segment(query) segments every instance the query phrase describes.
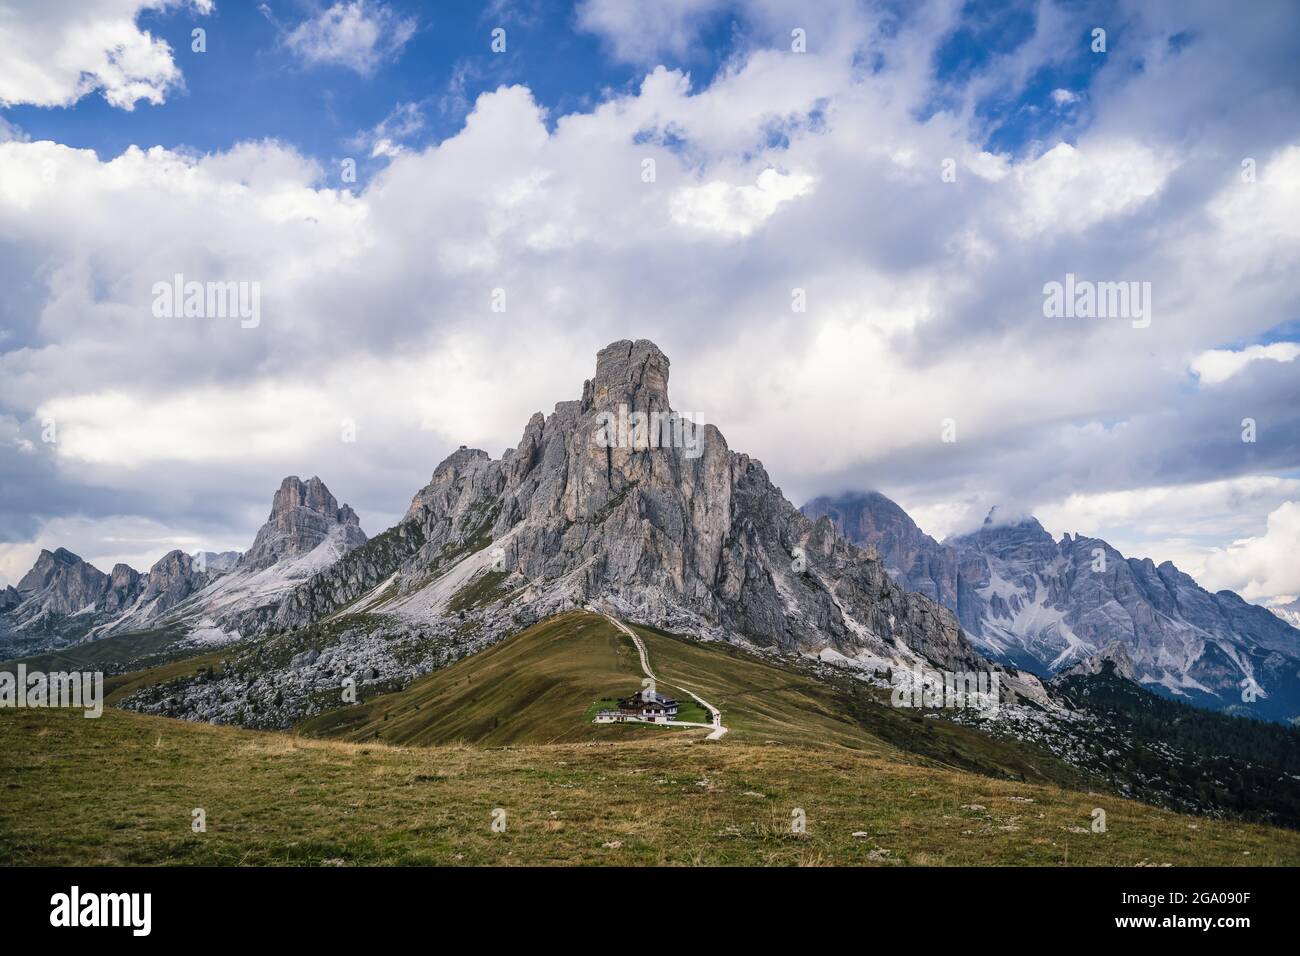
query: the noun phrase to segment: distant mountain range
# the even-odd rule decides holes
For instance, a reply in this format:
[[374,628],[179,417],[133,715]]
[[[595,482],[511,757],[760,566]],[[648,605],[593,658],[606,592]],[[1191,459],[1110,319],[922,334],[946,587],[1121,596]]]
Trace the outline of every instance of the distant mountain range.
[[34,566],[17,584],[0,593],[0,659],[38,653],[93,637],[159,628],[175,628],[180,638],[194,642],[223,642],[239,638],[238,630],[224,631],[217,622],[229,623],[241,615],[254,619],[273,615],[281,598],[293,587],[367,541],[350,506],[340,506],[317,476],[304,482],[293,475],[284,479],[272,502],[271,514],[247,553],[169,551],[144,574],[120,563],[107,575],[65,548],[41,552]]
[[1286,622],[1296,628],[1300,628],[1300,598],[1287,602],[1269,606],[1269,610]]
[[1207,592],[1168,561],[1158,565],[1148,559],[1126,558],[1102,539],[1067,534],[1056,542],[1033,517],[1004,521],[993,511],[977,531],[939,542],[922,532],[902,508],[881,493],[871,492],[813,499],[801,509],[811,518],[828,517],[851,542],[877,550],[890,574],[908,590],[923,594],[954,612],[972,643],[990,658],[1049,677],[1097,654],[1113,657],[1119,648],[1137,681],[1160,693],[1201,706],[1278,721],[1293,721],[1300,713],[1300,632],[1281,615],[1247,602],[1232,591]]

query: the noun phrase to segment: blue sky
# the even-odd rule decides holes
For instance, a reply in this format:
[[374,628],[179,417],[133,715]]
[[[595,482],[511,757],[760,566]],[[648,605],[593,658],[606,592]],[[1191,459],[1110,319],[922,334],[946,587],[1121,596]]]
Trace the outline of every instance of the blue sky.
[[[374,534],[393,522],[442,456],[459,445],[511,447],[531,413],[577,396],[598,349],[615,338],[654,338],[673,359],[673,398],[762,460],[795,504],[821,493],[874,487],[896,499],[938,538],[978,523],[991,506],[1036,513],[1050,531],[1099,535],[1130,555],[1172,560],[1210,587],[1231,587],[1260,602],[1300,594],[1300,74],[1300,9],[1282,0],[1241,5],[1173,0],[890,0],[813,4],[768,0],[537,0],[428,4],[394,0],[78,0],[64,4],[3,0],[0,6],[0,463],[0,584],[20,577],[42,547],[66,546],[103,567],[122,559],[142,569],[171,548],[246,549],[282,476],[319,474]],[[162,322],[150,311],[151,288],[175,275],[259,283],[263,315],[254,329],[216,322]],[[1042,290],[1065,276],[1152,284],[1154,322],[1046,319]],[[504,318],[484,306],[496,288],[510,291]],[[939,423],[952,417],[961,439],[942,444]],[[340,421],[358,425],[357,443],[340,442]],[[206,30],[206,53],[191,52],[194,27]],[[506,30],[506,53],[490,50],[495,28]],[[792,290],[806,292],[807,311],[792,312]],[[1256,421],[1257,441],[1241,441],[1244,419]]]
[[[159,106],[140,101],[131,112],[111,106],[102,96],[86,95],[65,109],[15,104],[0,113],[30,137],[92,149],[109,158],[136,144],[216,153],[245,140],[277,139],[327,164],[357,153],[356,139],[409,103],[423,124],[406,136],[407,146],[426,147],[458,132],[479,94],[516,83],[526,84],[551,118],[589,110],[608,95],[635,89],[650,62],[618,60],[598,33],[582,29],[575,5],[552,0],[507,4],[388,2],[385,7],[415,27],[409,40],[365,74],[343,63],[305,63],[285,42],[286,35],[324,5],[278,0],[274,2],[218,4],[209,15],[184,5],[141,11],[138,26],[169,45],[184,74],[184,86]],[[986,131],[984,145],[997,152],[1019,153],[1036,141],[1073,135],[1077,118],[1055,106],[1051,94],[1062,89],[1081,96],[1103,61],[1090,53],[1084,33],[1063,61],[1038,69],[1023,90],[995,90],[978,102],[976,112]],[[929,114],[952,106],[972,72],[1024,45],[1033,35],[1035,4],[1022,0],[968,3],[960,24],[944,37],[933,55],[934,94],[919,112]],[[722,4],[701,18],[698,35],[687,50],[660,49],[654,61],[689,73],[695,88],[707,87],[724,63],[760,42],[741,9]],[[909,19],[909,4],[893,4],[881,29],[895,29]],[[493,29],[506,29],[506,52],[491,51]],[[206,51],[193,52],[193,28],[206,30]],[[360,161],[361,178],[382,164]]]
[[[478,94],[505,85],[525,82],[553,117],[589,109],[610,90],[624,91],[641,80],[642,68],[604,55],[600,36],[578,29],[573,4],[543,1],[513,5],[461,3],[432,4],[395,0],[385,5],[395,17],[414,23],[412,37],[365,75],[342,63],[305,64],[283,41],[319,5],[277,0],[273,2],[219,4],[210,16],[182,6],[142,12],[138,25],[171,46],[186,78],[184,89],[160,107],[141,102],[131,113],[110,106],[102,97],[89,95],[64,110],[18,105],[3,110],[3,115],[30,136],[93,149],[109,157],[136,143],[216,152],[248,139],[276,138],[323,162],[355,154],[354,137],[375,127],[402,104],[415,104],[425,125],[408,138],[412,146],[434,143],[458,131]],[[699,43],[672,64],[690,70],[697,81],[706,84],[736,42],[737,20],[725,14],[714,17]],[[192,31],[196,26],[207,30],[207,52],[192,52]],[[490,50],[493,29],[506,29],[505,53]]]

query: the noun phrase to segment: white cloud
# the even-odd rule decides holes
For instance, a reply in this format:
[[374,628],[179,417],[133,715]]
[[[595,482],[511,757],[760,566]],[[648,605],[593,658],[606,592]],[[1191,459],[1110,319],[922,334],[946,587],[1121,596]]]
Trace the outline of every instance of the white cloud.
[[1225,260],[1241,271],[1253,275],[1257,282],[1269,281],[1274,270],[1295,268],[1300,262],[1300,143],[1291,142],[1270,155],[1250,158],[1257,163],[1257,182],[1243,181],[1240,167],[1233,164],[1233,176],[1206,207],[1217,226]]
[[348,0],[334,4],[315,17],[303,22],[285,37],[285,45],[307,63],[344,66],[364,75],[371,74],[382,61],[396,57],[414,34],[416,26],[415,18],[401,17],[380,0]]
[[1045,526],[1058,534],[1094,529],[1127,527],[1140,530],[1152,538],[1190,537],[1198,534],[1232,538],[1243,536],[1265,514],[1291,498],[1300,496],[1300,480],[1273,476],[1252,476],[1196,484],[1153,486],[1120,491],[1074,494],[1060,501],[1039,503],[1033,510]]
[[708,17],[727,6],[726,0],[583,0],[577,8],[577,22],[582,29],[600,36],[608,42],[617,58],[629,62],[646,63],[666,52],[678,57],[686,55],[699,29]]
[[1264,535],[1235,541],[1225,548],[1217,550],[1206,559],[1200,578],[1202,584],[1211,590],[1226,589],[1235,590],[1248,600],[1292,595],[1300,591],[1300,501],[1288,501],[1269,514]]
[[1300,343],[1278,342],[1268,345],[1254,345],[1241,350],[1208,350],[1193,358],[1190,367],[1203,384],[1212,385],[1222,383],[1237,374],[1252,362],[1266,360],[1285,363],[1300,357]]
[[402,153],[405,149],[404,141],[420,133],[425,127],[425,118],[419,104],[412,102],[400,103],[379,123],[369,130],[361,132],[349,142],[353,148],[366,150],[371,158],[392,158]]
[[1172,156],[1163,158],[1150,148],[1134,141],[1089,141],[1076,146],[1061,142],[1038,158],[1019,167],[1015,175],[1020,189],[1012,210],[1012,226],[1023,235],[1030,236],[1049,230],[1082,231],[1108,219],[1131,212],[1156,195],[1178,164]]
[[183,82],[170,45],[135,25],[141,11],[189,5],[200,15],[212,11],[211,0],[90,0],[72,3],[33,2],[6,3],[0,10],[0,107],[27,104],[49,107],[67,107],[97,89],[111,105],[129,111],[141,100],[154,105],[163,103],[170,92]]
[[30,139],[19,127],[0,116],[0,143],[16,140],[25,142]]
[[1080,101],[1080,96],[1076,93],[1070,90],[1062,88],[1052,90],[1051,97],[1054,103],[1059,106],[1067,106]]
[[813,189],[813,177],[799,173],[782,173],[770,167],[759,174],[754,184],[737,186],[723,181],[713,181],[699,186],[682,188],[673,198],[670,211],[673,221],[681,224],[743,237],[750,234],[775,213],[781,204],[808,194]]

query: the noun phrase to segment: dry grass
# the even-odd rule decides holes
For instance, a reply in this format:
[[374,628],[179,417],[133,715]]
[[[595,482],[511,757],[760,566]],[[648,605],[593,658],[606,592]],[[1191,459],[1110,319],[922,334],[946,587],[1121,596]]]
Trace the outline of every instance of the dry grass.
[[[486,748],[462,745],[423,748],[336,742],[192,724],[110,710],[99,721],[51,710],[0,712],[0,862],[7,864],[435,864],[1064,865],[1300,864],[1300,833],[1190,818],[1115,798],[992,778],[848,748],[701,740],[694,734],[643,735],[614,742]],[[1107,833],[1090,831],[1093,807],[1107,810]],[[494,834],[490,826],[494,807],[507,810],[507,831]],[[798,807],[806,812],[807,833],[791,833],[791,812]],[[207,833],[191,832],[191,810],[206,810]]]

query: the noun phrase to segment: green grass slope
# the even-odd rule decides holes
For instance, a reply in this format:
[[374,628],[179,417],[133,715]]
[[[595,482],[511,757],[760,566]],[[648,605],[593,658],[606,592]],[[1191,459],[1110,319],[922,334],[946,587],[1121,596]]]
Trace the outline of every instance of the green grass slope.
[[666,732],[660,729],[634,725],[592,725],[592,704],[599,699],[628,695],[640,688],[641,673],[635,650],[627,637],[599,616],[575,612],[549,619],[450,666],[419,679],[401,691],[308,719],[298,728],[304,734],[359,741],[378,740],[391,744],[430,745],[461,741],[489,745],[619,739],[629,733]]
[[[1300,865],[1300,834],[1254,825],[1190,818],[1131,801],[916,764],[862,750],[745,742],[742,738],[704,744],[694,732],[641,732],[614,742],[480,748],[473,746],[411,747],[345,743],[185,722],[109,709],[96,721],[68,711],[0,710],[0,865],[364,865],[368,864],[841,865]],[[1107,811],[1106,833],[1090,830],[1094,808]],[[206,811],[206,833],[190,827],[196,807]],[[491,830],[494,809],[506,811],[506,832]],[[806,833],[791,832],[793,811],[805,812]]]
[[[667,729],[635,724],[596,725],[591,722],[596,701],[635,692],[643,675],[632,642],[601,616],[575,611],[546,620],[485,650],[418,680],[403,690],[308,719],[297,730],[309,736],[423,746],[461,742],[488,746],[619,740],[630,735],[680,733],[702,738],[708,731]],[[1022,743],[993,739],[973,729],[889,707],[880,693],[848,679],[835,686],[725,644],[699,642],[638,626],[662,690],[689,702],[683,690],[691,689],[722,710],[730,734],[714,744],[746,743],[841,747],[1015,779],[1102,788],[1052,756]]]
[[175,646],[186,636],[183,628],[166,627],[125,633],[83,642],[59,649],[0,663],[0,670],[14,673],[18,663],[23,663],[29,671],[102,671],[110,673],[131,669],[141,669],[194,654],[194,648]]
[[1050,781],[1065,785],[1103,787],[1100,781],[1087,779],[1049,753],[1019,741],[996,740],[975,729],[888,705],[889,694],[843,675],[832,684],[727,644],[700,642],[639,625],[633,627],[645,641],[653,669],[663,682],[690,688],[721,710],[730,732],[726,739],[808,745],[836,745],[882,753],[902,751],[931,763],[1021,780]]

